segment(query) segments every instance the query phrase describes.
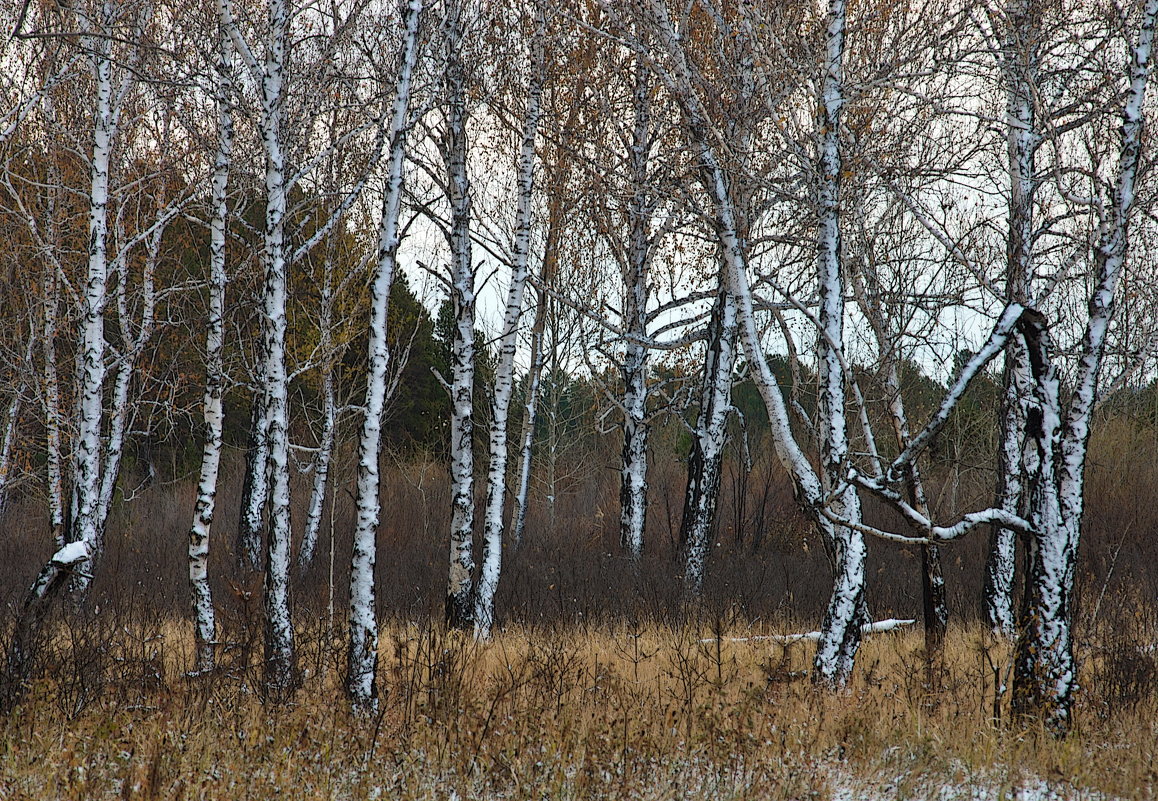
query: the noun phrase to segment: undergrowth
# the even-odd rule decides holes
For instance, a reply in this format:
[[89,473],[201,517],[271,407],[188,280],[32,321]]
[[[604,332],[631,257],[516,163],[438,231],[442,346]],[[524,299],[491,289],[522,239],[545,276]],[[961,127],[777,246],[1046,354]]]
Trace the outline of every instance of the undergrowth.
[[[257,650],[242,643],[224,650],[218,671],[190,678],[191,645],[184,625],[142,620],[114,624],[96,619],[60,626],[48,652],[47,669],[23,703],[0,725],[0,799],[215,798],[243,799],[290,798],[732,799],[925,798],[985,790],[983,797],[1015,797],[1018,788],[1043,780],[1065,797],[1151,798],[1158,737],[1154,655],[1141,635],[1116,634],[1082,644],[1084,672],[1075,732],[1062,742],[1006,715],[1009,647],[976,628],[953,628],[941,664],[929,665],[919,631],[873,636],[864,643],[852,685],[838,693],[817,690],[807,677],[811,648],[806,642],[783,646],[762,626],[733,621],[674,627],[659,625],[510,627],[485,644],[435,625],[393,624],[381,636],[380,711],[369,718],[351,715],[339,687],[344,644],[324,627],[303,627],[299,643],[300,686],[286,702],[261,698]],[[849,781],[877,795],[847,795]]]

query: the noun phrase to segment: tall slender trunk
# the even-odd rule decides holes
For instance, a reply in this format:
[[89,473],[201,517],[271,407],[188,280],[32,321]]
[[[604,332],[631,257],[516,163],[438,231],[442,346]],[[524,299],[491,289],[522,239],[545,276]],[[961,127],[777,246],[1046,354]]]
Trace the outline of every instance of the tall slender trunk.
[[299,549],[297,562],[299,569],[308,568],[313,562],[321,526],[327,490],[337,419],[332,349],[333,303],[332,261],[327,258],[322,290],[320,324],[321,330],[319,348],[326,360],[322,368],[322,425],[312,467],[313,478],[306,520]]
[[266,568],[264,580],[265,642],[265,686],[272,693],[282,693],[292,685],[294,669],[294,634],[289,605],[290,521],[290,479],[288,422],[288,379],[286,367],[286,339],[287,267],[285,249],[287,190],[282,136],[285,53],[289,12],[285,0],[269,0],[267,53],[262,76],[261,129],[266,161],[265,179],[266,205],[263,256],[265,272],[263,296],[263,321],[265,412],[269,453],[269,528],[266,545]]
[[[1006,301],[1031,306],[1032,294],[1034,231],[1034,200],[1038,186],[1035,156],[1041,137],[1037,130],[1035,102],[1039,55],[1039,7],[1030,0],[1009,0],[1006,11],[1010,27],[1002,57],[1007,87],[1007,111],[1010,122],[1007,131],[1008,162],[1010,190],[1007,254]],[[1013,515],[1023,512],[1025,503],[1023,477],[1025,418],[1022,401],[1030,391],[1027,346],[1022,337],[1015,337],[1007,351],[1001,412],[999,460],[996,493],[997,506]],[[998,526],[992,530],[984,580],[984,605],[988,624],[996,632],[1009,637],[1014,633],[1013,594],[1016,537],[1014,531]]]
[[[23,391],[18,385],[13,387],[13,393],[3,425],[3,431],[0,435],[0,515],[7,506],[9,485],[11,480],[12,459],[19,433],[22,409]],[[34,322],[26,340],[24,356],[18,370],[26,372],[31,364],[36,340]]]
[[77,569],[78,585],[83,589],[101,552],[99,524],[103,404],[104,383],[106,375],[104,321],[108,275],[107,248],[110,163],[117,116],[114,108],[111,48],[109,37],[88,36],[97,94],[89,196],[88,263],[83,295],[83,313],[80,335],[79,407],[74,468],[75,527],[69,534],[73,540],[84,542],[87,548],[89,561]]
[[357,513],[351,560],[349,625],[346,690],[355,710],[366,712],[377,707],[376,673],[378,650],[378,624],[375,605],[374,569],[376,558],[376,537],[380,508],[380,488],[381,428],[386,398],[390,357],[387,335],[389,297],[397,264],[397,252],[400,242],[399,219],[403,187],[406,138],[410,125],[410,100],[412,77],[417,59],[418,30],[423,8],[422,0],[409,0],[404,17],[405,34],[391,117],[386,191],[380,219],[377,259],[371,291],[366,401],[360,441],[356,505]]
[[621,464],[620,521],[620,544],[634,561],[642,555],[646,524],[647,502],[647,453],[649,426],[647,409],[649,397],[648,372],[649,351],[643,341],[647,335],[647,311],[649,295],[649,267],[652,249],[648,228],[654,209],[654,202],[647,191],[649,151],[652,137],[649,72],[645,62],[640,58],[636,63],[633,108],[634,117],[629,155],[631,194],[628,202],[629,228],[626,264],[622,264],[625,293],[623,327],[629,337],[621,370],[624,383],[623,412],[623,443]]
[[454,314],[454,328],[451,350],[451,396],[450,467],[452,504],[450,542],[450,564],[446,605],[446,620],[454,628],[468,628],[473,622],[473,599],[472,595],[474,500],[473,420],[475,360],[475,279],[470,236],[471,214],[471,188],[467,172],[466,81],[461,49],[463,8],[456,3],[450,11],[452,17],[446,37],[447,57],[446,72],[447,114],[444,150],[452,216],[450,237],[451,255],[451,296]]
[[[911,445],[912,438],[902,388],[897,355],[897,339],[889,331],[876,269],[866,257],[866,264],[860,272],[854,274],[854,287],[859,305],[873,332],[880,360],[891,425],[899,453]],[[936,678],[933,674],[941,658],[948,620],[945,586],[938,547],[931,542],[921,546],[922,571],[921,576],[925,641],[930,683]],[[904,467],[903,479],[910,504],[925,519],[931,519],[927,496],[921,474],[914,461]],[[924,536],[925,532],[917,531],[914,536]]]
[[59,294],[58,281],[54,267],[50,264],[45,267],[44,283],[46,290],[41,344],[43,363],[42,380],[46,435],[46,458],[50,521],[54,546],[58,549],[64,546],[67,538],[66,525],[65,492],[63,472],[62,431],[60,388],[56,362],[57,354],[55,345],[58,331]]
[[736,340],[738,323],[736,300],[732,292],[721,282],[709,326],[706,358],[700,393],[700,403],[688,465],[688,477],[680,531],[680,546],[683,557],[685,590],[691,595],[698,596],[702,590],[718,499],[724,451],[727,443],[727,422],[731,406],[731,387],[736,355]]
[[208,309],[206,324],[206,373],[203,409],[204,444],[193,520],[188,539],[189,576],[194,613],[195,671],[202,672],[213,670],[215,662],[216,622],[208,571],[211,529],[216,507],[216,496],[222,448],[224,371],[223,361],[225,300],[228,280],[226,259],[228,208],[228,184],[234,141],[230,68],[232,55],[224,19],[220,19],[216,91],[218,148],[215,156],[211,190],[212,216],[210,226],[210,271]]
[[1028,467],[1030,478],[1030,518],[1033,534],[1029,539],[1029,565],[1015,662],[1013,699],[1015,712],[1038,712],[1056,733],[1068,732],[1076,675],[1071,632],[1074,571],[1084,504],[1084,473],[1092,416],[1097,399],[1099,374],[1105,351],[1107,334],[1115,309],[1115,294],[1128,249],[1128,230],[1142,145],[1143,105],[1150,73],[1158,0],[1146,0],[1139,35],[1128,66],[1129,89],[1121,115],[1119,164],[1112,208],[1105,213],[1094,252],[1094,287],[1087,306],[1087,317],[1069,409],[1063,424],[1060,414],[1061,383],[1052,360],[1052,345],[1041,314],[1027,319],[1023,327],[1035,389],[1027,416],[1027,437],[1035,446],[1036,458]]
[[[844,104],[843,63],[846,10],[845,0],[831,0],[828,15],[826,71],[822,92],[821,138],[818,171],[818,242],[819,348],[820,354],[818,405],[820,437],[821,485],[826,496],[837,491],[830,503],[831,511],[846,520],[859,522],[861,514],[859,496],[852,485],[844,481],[849,455],[844,368],[842,364],[844,301],[841,243],[841,207],[842,151],[840,137],[840,116]],[[836,566],[833,593],[823,622],[816,658],[817,678],[843,684],[851,670],[864,621],[865,547],[861,532],[836,524],[832,528]]]
[[499,357],[495,372],[489,439],[487,493],[483,525],[483,559],[475,596],[474,621],[476,638],[489,639],[494,622],[494,601],[500,575],[503,543],[503,513],[506,490],[508,454],[508,421],[514,386],[515,357],[518,343],[518,328],[523,312],[523,296],[528,277],[533,214],[536,139],[540,120],[544,62],[545,19],[541,7],[537,7],[526,115],[524,121],[517,179],[518,194],[511,275],[499,344]]
[[[160,254],[162,238],[172,213],[168,207],[163,206],[157,210],[157,217],[149,234],[140,287],[141,304],[140,317],[134,334],[130,335],[134,325],[128,303],[128,273],[127,254],[123,248],[114,261],[114,270],[117,276],[115,292],[119,326],[124,340],[113,383],[108,428],[105,440],[102,476],[97,515],[97,531],[101,547],[119,476],[127,429],[130,421],[130,390],[136,374],[138,360],[152,336],[155,320],[156,294],[154,277]],[[159,196],[165,197],[166,182],[162,181]]]
[[520,441],[520,460],[519,479],[512,517],[512,547],[517,550],[523,544],[527,513],[533,454],[534,435],[537,419],[541,380],[544,364],[543,341],[547,306],[549,299],[545,291],[539,290],[536,311],[531,335],[530,354],[531,360],[526,381],[526,393]]

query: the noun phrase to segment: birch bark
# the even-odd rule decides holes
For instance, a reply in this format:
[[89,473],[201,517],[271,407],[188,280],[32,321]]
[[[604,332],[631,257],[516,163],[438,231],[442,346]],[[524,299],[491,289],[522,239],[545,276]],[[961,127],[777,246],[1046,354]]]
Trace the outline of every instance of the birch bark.
[[450,7],[446,41],[445,89],[446,93],[446,126],[443,150],[451,210],[451,268],[450,291],[454,315],[454,327],[451,348],[451,400],[450,463],[451,497],[450,563],[446,604],[446,622],[454,628],[469,628],[473,623],[473,530],[474,522],[473,397],[475,366],[475,277],[470,234],[471,220],[471,187],[467,171],[467,139],[466,76],[461,49],[464,32],[464,10],[459,2]]
[[400,238],[399,219],[403,186],[406,140],[410,125],[410,96],[418,49],[418,33],[423,7],[423,0],[408,0],[403,24],[405,31],[390,120],[386,192],[380,217],[377,260],[373,279],[369,325],[368,372],[365,411],[359,445],[359,460],[356,504],[357,512],[351,561],[349,628],[346,689],[355,710],[372,711],[377,705],[376,675],[378,646],[378,627],[375,604],[374,568],[376,557],[376,537],[380,508],[380,487],[381,429],[387,391],[390,355],[387,340],[388,303],[395,272]]
[[225,14],[218,11],[219,45],[216,63],[215,101],[218,115],[217,130],[218,140],[211,183],[210,262],[208,309],[206,324],[206,373],[202,415],[204,442],[193,520],[188,539],[189,576],[194,614],[195,672],[211,671],[215,665],[216,622],[208,571],[211,530],[215,512],[224,420],[223,396],[224,384],[224,318],[228,276],[226,258],[228,215],[228,185],[234,142],[231,66],[233,56],[227,29],[228,21]]
[[503,543],[503,513],[507,482],[509,412],[514,388],[515,357],[518,343],[518,327],[523,314],[523,296],[528,279],[532,226],[537,133],[540,121],[544,71],[545,20],[542,8],[536,8],[536,28],[533,38],[526,113],[523,123],[517,180],[518,193],[511,272],[499,344],[499,357],[495,372],[489,438],[489,454],[486,501],[483,525],[483,560],[476,590],[473,616],[476,639],[489,639],[494,623],[494,601],[500,575]]
[[[1026,0],[1010,0],[1005,9],[1010,28],[1002,58],[1007,85],[1009,126],[1007,131],[1010,190],[1006,290],[1006,301],[1031,306],[1034,239],[1034,201],[1038,186],[1035,155],[1042,138],[1038,130],[1035,100],[1039,62],[1039,6]],[[999,461],[997,484],[997,506],[1012,514],[1022,513],[1024,504],[1023,472],[1025,431],[1024,399],[1030,392],[1028,356],[1023,338],[1016,336],[1007,352],[1003,383]],[[996,633],[1011,637],[1014,631],[1013,599],[1016,536],[1011,529],[995,527],[992,533],[984,580],[984,602],[988,624]]]
[[628,165],[630,192],[628,203],[628,248],[622,269],[624,286],[623,327],[628,336],[621,372],[624,384],[623,411],[623,443],[621,463],[620,522],[620,543],[633,560],[638,561],[642,554],[646,525],[648,498],[648,449],[649,351],[644,342],[647,336],[647,317],[649,297],[649,270],[653,244],[649,235],[649,224],[656,205],[648,192],[650,150],[652,141],[651,85],[646,64],[637,59],[633,91],[633,122]]
[[[87,570],[82,567],[77,573],[80,589],[86,587],[92,564],[99,559],[101,548],[99,522],[101,475],[101,432],[104,407],[103,394],[106,373],[104,323],[108,274],[107,251],[110,162],[118,115],[115,105],[110,36],[92,35],[91,24],[84,20],[85,27],[90,29],[85,45],[89,49],[96,92],[89,200],[89,246],[79,347],[79,407],[74,467],[75,529],[69,533],[73,540],[83,542],[87,550]],[[107,2],[101,11],[103,23],[113,12]]]
[[722,462],[727,441],[727,421],[731,406],[731,386],[736,357],[736,343],[738,324],[736,298],[726,281],[726,272],[722,278],[709,325],[704,371],[699,395],[700,403],[688,465],[688,478],[680,531],[680,546],[683,554],[685,590],[692,596],[698,596],[702,589],[706,568],[706,560],[712,536],[720,485]]
[[1014,669],[1013,710],[1022,713],[1037,712],[1054,732],[1065,733],[1070,725],[1076,677],[1071,628],[1074,573],[1084,502],[1084,473],[1092,415],[1097,400],[1099,376],[1105,351],[1107,333],[1115,312],[1115,294],[1127,253],[1129,224],[1142,149],[1143,105],[1150,75],[1158,0],[1147,0],[1128,66],[1129,85],[1121,115],[1119,160],[1111,208],[1104,214],[1094,252],[1094,280],[1070,403],[1063,420],[1061,409],[1062,384],[1053,361],[1054,349],[1043,317],[1035,315],[1023,324],[1033,384],[1025,431],[1035,452],[1028,468],[1030,479],[1030,510],[1029,567]]

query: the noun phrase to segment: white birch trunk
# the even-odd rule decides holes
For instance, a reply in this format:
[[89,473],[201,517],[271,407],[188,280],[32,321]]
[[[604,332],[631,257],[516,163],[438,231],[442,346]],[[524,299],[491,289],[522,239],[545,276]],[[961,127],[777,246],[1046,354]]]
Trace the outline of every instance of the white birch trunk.
[[737,308],[735,296],[722,280],[710,323],[704,372],[700,395],[700,404],[688,468],[688,478],[680,534],[680,544],[684,559],[684,579],[686,592],[697,597],[702,589],[716,512],[724,451],[727,443],[727,422],[731,406],[731,385],[736,356]]
[[[840,121],[843,104],[843,61],[846,9],[845,0],[831,0],[828,15],[826,73],[822,93],[822,109],[818,199],[818,275],[820,351],[818,404],[821,454],[821,482],[826,495],[843,485],[830,502],[831,511],[845,520],[859,522],[861,514],[859,497],[854,487],[844,481],[849,453],[844,372],[839,348],[843,348],[844,284],[842,272],[840,187],[842,172]],[[864,605],[864,570],[865,548],[861,532],[844,526],[833,526],[833,552],[836,558],[834,588],[824,621],[815,664],[819,678],[839,685],[848,679],[859,643]]]
[[263,320],[265,412],[269,453],[269,529],[266,548],[266,569],[264,582],[265,638],[265,682],[267,689],[275,693],[286,691],[293,682],[294,634],[289,606],[290,528],[290,479],[288,421],[288,379],[286,367],[286,339],[287,265],[285,251],[285,231],[287,208],[287,188],[282,136],[285,56],[289,12],[286,0],[268,0],[268,43],[261,84],[261,128],[266,164],[265,178],[266,206],[263,259],[265,271],[263,298]]
[[[690,70],[672,26],[659,5],[662,44],[674,61],[676,76],[667,83],[682,104],[690,139],[695,146],[706,189],[712,201],[716,231],[724,258],[726,291],[734,297],[739,327],[752,375],[766,407],[776,453],[796,486],[798,503],[811,516],[824,541],[833,544],[837,571],[815,658],[813,675],[817,682],[838,686],[848,682],[860,640],[860,617],[864,617],[864,539],[858,530],[835,526],[825,514],[829,507],[846,521],[859,523],[859,500],[849,487],[830,502],[819,477],[793,435],[783,394],[765,355],[756,323],[753,298],[748,282],[748,255],[728,183],[728,177],[709,136],[710,127],[702,106],[691,87]],[[827,172],[827,181],[820,195],[820,292],[830,308],[822,325],[835,326],[833,308],[843,300],[840,270],[826,266],[826,255],[838,258],[838,195],[835,184],[841,176],[837,124],[842,102],[841,85],[845,9],[843,0],[833,0],[829,8],[827,72],[823,95],[824,134],[821,170]],[[828,394],[824,463],[831,464],[846,449],[843,402],[843,373],[828,367],[821,395]],[[841,339],[832,339],[831,344],[839,347]],[[831,330],[819,333],[831,337]]]
[[486,504],[484,508],[482,565],[475,593],[474,622],[476,639],[489,639],[494,623],[494,602],[501,571],[503,540],[503,514],[506,491],[508,454],[508,422],[515,381],[515,358],[518,342],[518,328],[523,312],[523,297],[528,278],[532,227],[536,140],[540,120],[544,59],[545,19],[539,9],[532,48],[532,61],[526,113],[523,126],[517,180],[518,193],[511,272],[499,345],[499,357],[495,373],[489,436],[489,454]]
[[268,500],[268,466],[269,458],[265,393],[263,386],[255,390],[251,405],[246,461],[246,471],[242,488],[241,511],[235,547],[237,563],[243,571],[256,572],[261,569],[262,561],[261,547],[265,508]]
[[386,193],[379,223],[378,256],[371,291],[368,356],[368,378],[364,416],[359,446],[359,462],[356,504],[357,516],[353,542],[350,587],[349,633],[346,690],[356,711],[372,711],[377,706],[376,674],[378,647],[378,626],[375,604],[374,568],[376,556],[376,536],[379,516],[381,429],[388,385],[389,352],[387,338],[388,303],[396,266],[397,252],[400,240],[399,225],[412,77],[417,59],[418,30],[422,11],[422,0],[409,0],[405,18],[405,35],[390,124],[390,144]]
[[[1037,131],[1035,101],[1038,66],[1038,10],[1035,4],[1026,0],[1010,0],[1006,7],[1010,28],[1002,58],[1007,82],[1009,127],[1007,131],[1010,190],[1006,291],[1006,301],[1031,306],[1034,236],[1034,199],[1037,187],[1035,154],[1042,137]],[[1024,340],[1015,336],[1007,352],[1001,418],[1001,433],[997,485],[997,506],[1014,515],[1023,511],[1022,465],[1025,424],[1022,400],[1030,390],[1028,357]],[[984,600],[987,622],[996,633],[1010,637],[1014,631],[1012,592],[1014,577],[1016,536],[1009,528],[994,527],[984,579]]]
[[[13,394],[4,423],[3,433],[0,439],[0,514],[2,514],[7,505],[9,485],[11,481],[12,457],[16,448],[22,409],[23,390],[18,385],[13,387]],[[27,372],[32,363],[32,358],[36,339],[34,322],[26,342],[23,360],[18,366],[18,370]]]
[[[113,264],[117,274],[116,295],[119,325],[125,340],[116,371],[111,400],[111,410],[105,444],[97,522],[99,543],[102,548],[104,533],[114,497],[131,409],[130,394],[138,359],[152,335],[155,319],[156,292],[154,278],[164,232],[171,215],[169,209],[161,208],[152,227],[143,269],[140,293],[141,299],[140,318],[135,336],[130,337],[128,333],[133,327],[128,301],[128,273],[127,256],[123,248]],[[161,196],[165,195],[165,185],[162,181]]]
[[102,36],[90,36],[85,38],[90,49],[96,92],[89,200],[89,246],[79,347],[79,403],[74,471],[74,529],[69,534],[71,539],[85,544],[88,561],[87,569],[78,571],[77,589],[82,590],[87,587],[93,564],[100,556],[99,514],[101,483],[101,443],[104,381],[106,373],[104,323],[108,274],[107,249],[110,158],[116,130],[110,38]]
[[624,409],[620,505],[620,544],[633,560],[639,561],[643,549],[648,499],[647,464],[649,425],[647,417],[649,352],[643,341],[647,335],[647,311],[649,296],[649,266],[652,248],[648,230],[654,206],[647,192],[649,148],[651,141],[650,85],[646,63],[638,59],[633,96],[634,122],[629,156],[631,196],[628,202],[629,228],[627,261],[624,272],[625,297],[623,327],[629,337],[621,370],[624,382]]
[[64,546],[67,539],[63,473],[62,440],[62,426],[60,406],[60,389],[56,361],[57,357],[55,343],[58,330],[59,292],[57,276],[53,265],[47,265],[44,272],[44,283],[46,290],[43,322],[41,327],[43,360],[42,385],[46,433],[46,452],[49,510],[54,546],[58,549]]
[[322,427],[319,438],[318,449],[312,466],[313,478],[306,520],[298,555],[298,569],[306,569],[312,564],[315,556],[322,521],[336,430],[337,419],[334,381],[331,366],[327,365],[324,369],[322,392],[323,409],[322,414]]
[[528,373],[526,395],[520,441],[520,459],[519,479],[512,517],[512,546],[517,550],[522,544],[525,532],[533,454],[534,435],[537,418],[541,379],[544,364],[543,341],[548,297],[544,291],[539,291],[538,296],[536,315],[532,330],[530,349],[531,362]]
[[475,363],[475,280],[470,236],[471,214],[471,189],[467,171],[466,90],[461,48],[463,8],[455,3],[447,32],[446,90],[447,94],[445,158],[452,216],[450,233],[451,261],[450,291],[454,314],[454,329],[451,348],[451,404],[450,459],[451,499],[450,564],[446,605],[446,618],[449,626],[465,629],[472,624],[473,532],[474,517],[473,398]]
[[206,378],[203,410],[204,444],[194,514],[188,542],[188,568],[194,614],[195,672],[211,671],[215,665],[216,622],[208,571],[211,530],[216,507],[216,497],[222,448],[224,371],[223,360],[225,303],[228,279],[226,257],[228,209],[228,182],[232,161],[234,138],[230,75],[232,52],[226,31],[227,19],[220,14],[219,55],[217,61],[216,103],[218,114],[218,147],[215,157],[211,188],[212,219],[210,225],[210,273],[208,307],[206,326]]
[[1061,734],[1068,730],[1076,678],[1072,646],[1071,613],[1074,573],[1084,502],[1084,473],[1092,415],[1097,398],[1099,373],[1105,350],[1107,332],[1115,310],[1115,294],[1128,247],[1128,223],[1133,202],[1142,144],[1143,105],[1150,72],[1158,0],[1147,0],[1137,41],[1129,66],[1130,85],[1123,110],[1118,172],[1112,207],[1102,223],[1094,257],[1095,286],[1088,305],[1088,313],[1071,403],[1063,425],[1059,415],[1061,384],[1051,360],[1051,344],[1042,320],[1025,326],[1031,367],[1035,381],[1035,395],[1027,421],[1027,433],[1036,445],[1038,461],[1031,466],[1031,512],[1030,565],[1014,674],[1014,710],[1039,712],[1048,726]]

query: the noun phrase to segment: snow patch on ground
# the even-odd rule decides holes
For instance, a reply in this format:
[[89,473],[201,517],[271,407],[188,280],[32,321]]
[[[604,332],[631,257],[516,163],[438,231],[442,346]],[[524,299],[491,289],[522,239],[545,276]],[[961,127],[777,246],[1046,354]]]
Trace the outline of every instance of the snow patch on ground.
[[944,776],[924,777],[901,774],[891,778],[881,777],[874,779],[850,774],[842,768],[834,768],[830,783],[831,801],[1116,801],[1113,797],[1092,790],[1075,788],[1067,782],[1050,783],[1037,776],[1017,776],[973,775],[955,783],[946,783]]

